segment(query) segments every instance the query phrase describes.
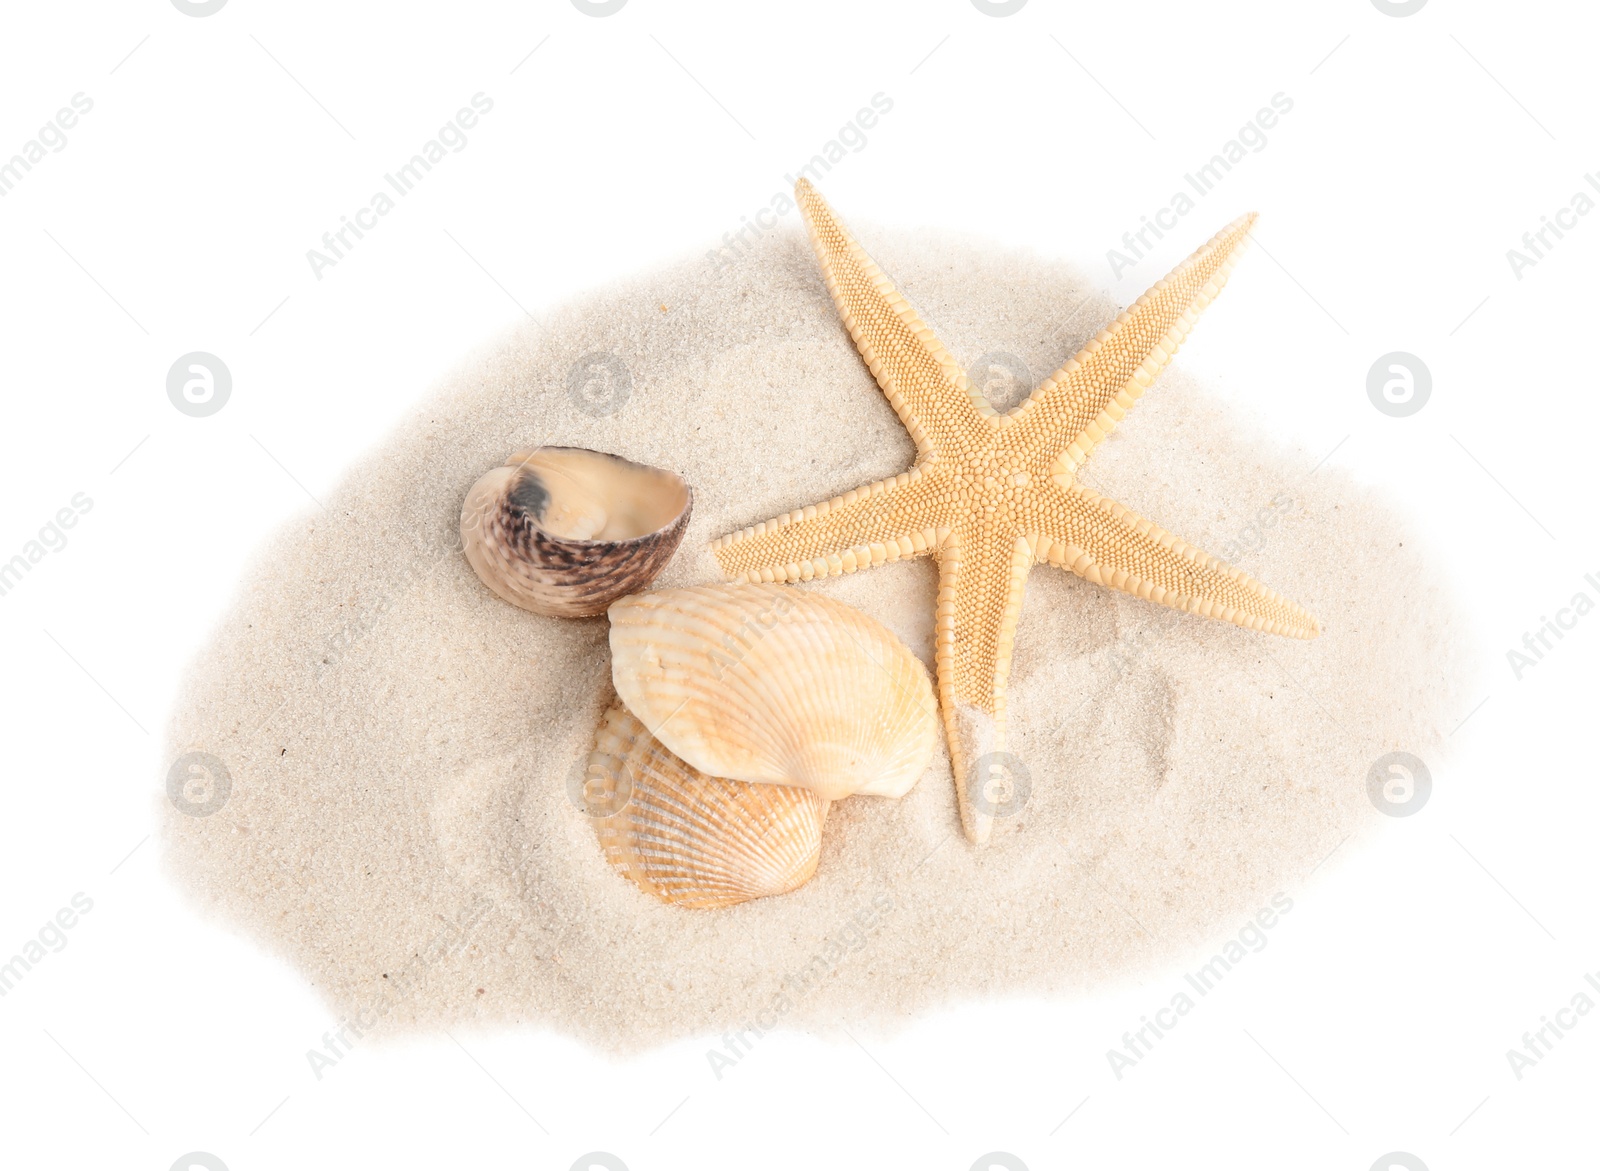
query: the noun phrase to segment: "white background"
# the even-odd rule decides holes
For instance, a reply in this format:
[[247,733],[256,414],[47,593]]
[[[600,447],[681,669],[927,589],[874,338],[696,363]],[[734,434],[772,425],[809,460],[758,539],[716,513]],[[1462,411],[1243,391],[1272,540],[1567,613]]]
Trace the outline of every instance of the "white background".
[[[1600,1014],[1587,1018],[1518,1081],[1505,1055],[1600,970],[1595,921],[1593,687],[1600,618],[1589,618],[1518,682],[1505,653],[1600,569],[1594,506],[1593,286],[1600,216],[1589,216],[1517,280],[1505,255],[1598,171],[1590,12],[1580,3],[1522,6],[1437,0],[1400,19],[1363,0],[1314,3],[1031,3],[1000,19],[963,0],[782,4],[634,0],[606,19],[582,15],[569,0],[414,4],[239,0],[197,19],[165,0],[7,5],[0,32],[0,159],[82,91],[95,107],[0,203],[0,326],[5,394],[0,485],[0,560],[11,557],[77,492],[94,507],[0,604],[7,793],[0,828],[0,959],[82,891],[94,908],[0,1003],[0,1166],[167,1169],[184,1152],[207,1151],[229,1169],[569,1165],[587,1150],[611,1151],[629,1168],[967,1168],[995,1149],[1029,1167],[1367,1168],[1393,1150],[1440,1169],[1593,1165]],[[1430,533],[1486,661],[1420,814],[1386,822],[1375,846],[1341,850],[1301,884],[1271,942],[1119,1082],[1104,1053],[1181,986],[1181,967],[1076,1003],[969,1004],[862,1047],[782,1034],[717,1082],[698,1039],[622,1063],[537,1031],[364,1047],[316,1082],[303,1055],[334,1021],[302,977],[196,915],[163,875],[153,830],[165,772],[161,732],[179,680],[268,533],[312,504],[451,365],[519,319],[618,276],[705,251],[881,91],[894,109],[825,181],[826,195],[848,220],[961,229],[1068,258],[1125,303],[1240,210],[1261,210],[1257,241],[1228,287],[1229,329],[1203,324],[1179,358],[1280,434],[1382,486]],[[423,186],[318,281],[304,255],[479,90],[495,108]],[[1104,255],[1279,91],[1295,108],[1147,261],[1115,280]],[[222,356],[235,380],[231,401],[213,418],[184,417],[166,399],[167,368],[193,349]],[[1419,355],[1433,372],[1433,398],[1410,419],[1381,415],[1365,396],[1368,366],[1394,349]],[[1377,554],[1348,571],[1385,590]]]

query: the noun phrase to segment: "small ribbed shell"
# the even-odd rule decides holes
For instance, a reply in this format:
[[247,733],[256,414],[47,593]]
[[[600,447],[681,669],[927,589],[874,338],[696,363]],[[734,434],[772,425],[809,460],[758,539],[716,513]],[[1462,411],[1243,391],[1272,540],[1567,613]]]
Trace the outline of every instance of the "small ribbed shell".
[[822,827],[829,803],[808,790],[785,786],[749,784],[707,776],[675,756],[619,703],[603,717],[586,771],[585,804],[592,811],[616,811],[595,820],[599,840],[609,863],[647,892],[667,902],[690,908],[716,908],[794,890],[813,877],[820,856]]
[[890,631],[851,606],[791,585],[736,584],[653,591],[621,599],[609,608],[614,684],[625,705],[672,751],[705,774],[749,782],[801,786],[833,801],[857,793],[899,798],[915,784],[929,764],[936,743],[936,705],[926,669]]

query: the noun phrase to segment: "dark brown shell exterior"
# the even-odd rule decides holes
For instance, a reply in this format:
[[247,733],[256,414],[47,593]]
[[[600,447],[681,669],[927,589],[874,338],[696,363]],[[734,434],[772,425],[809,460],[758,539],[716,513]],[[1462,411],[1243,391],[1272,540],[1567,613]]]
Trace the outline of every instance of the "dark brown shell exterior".
[[634,463],[616,455],[573,448],[543,448],[534,454],[557,457],[566,452],[614,461],[618,492],[660,490],[682,496],[682,507],[662,527],[634,536],[612,539],[583,539],[553,534],[543,523],[551,497],[537,470],[524,458],[492,470],[475,484],[464,502],[461,523],[464,554],[480,578],[500,597],[523,609],[550,616],[587,617],[602,614],[613,601],[648,587],[666,566],[684,537],[692,514],[693,492],[675,473]]

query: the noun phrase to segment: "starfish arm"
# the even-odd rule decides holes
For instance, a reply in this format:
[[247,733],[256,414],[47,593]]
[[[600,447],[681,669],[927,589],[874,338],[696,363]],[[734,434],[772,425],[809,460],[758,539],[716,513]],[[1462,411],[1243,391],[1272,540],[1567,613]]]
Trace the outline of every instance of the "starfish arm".
[[927,456],[979,426],[982,413],[962,369],[884,273],[838,221],[827,203],[804,177],[796,183],[796,197],[831,296],[862,357],[916,443],[920,456]]
[[1059,453],[1054,472],[1064,486],[1097,444],[1107,436],[1170,360],[1199,316],[1220,291],[1256,217],[1252,212],[1234,221],[1196,251],[1145,294],[1060,369],[1044,381],[1015,412],[1015,424],[1029,428],[1048,452]]
[[954,532],[939,549],[940,579],[935,628],[938,693],[948,741],[963,829],[971,842],[981,845],[990,839],[995,811],[995,786],[1004,776],[1006,692],[1015,632],[1022,605],[1027,574],[1035,561],[1033,546],[1023,539],[1005,534],[988,534]]
[[886,562],[929,554],[944,534],[934,525],[922,523],[924,499],[932,485],[922,472],[914,470],[852,490],[842,496],[792,512],[717,539],[711,546],[718,564],[730,580],[760,582],[806,580],[850,572]]
[[1178,609],[1285,636],[1307,639],[1318,636],[1319,625],[1309,613],[1244,573],[1186,543],[1119,504],[1082,487],[1076,486],[1052,493],[1038,517],[1037,559],[1068,569],[1090,581]]

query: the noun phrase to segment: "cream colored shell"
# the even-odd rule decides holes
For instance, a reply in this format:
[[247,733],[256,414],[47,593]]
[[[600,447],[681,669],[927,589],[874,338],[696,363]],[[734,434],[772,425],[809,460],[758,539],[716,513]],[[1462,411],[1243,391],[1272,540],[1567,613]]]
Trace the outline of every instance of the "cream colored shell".
[[830,803],[809,790],[786,786],[749,784],[705,775],[675,756],[621,705],[613,706],[603,718],[586,772],[585,801],[594,822],[606,858],[617,871],[660,899],[689,908],[721,907],[797,889],[814,875],[820,854],[822,826]]
[[926,669],[890,631],[851,606],[791,586],[738,584],[655,591],[620,599],[610,607],[613,680],[624,703],[670,750],[704,773],[746,782],[801,786],[831,800],[859,793],[899,798],[915,784],[929,764],[936,740],[936,705]]

